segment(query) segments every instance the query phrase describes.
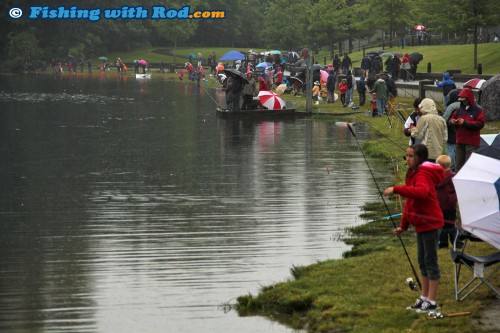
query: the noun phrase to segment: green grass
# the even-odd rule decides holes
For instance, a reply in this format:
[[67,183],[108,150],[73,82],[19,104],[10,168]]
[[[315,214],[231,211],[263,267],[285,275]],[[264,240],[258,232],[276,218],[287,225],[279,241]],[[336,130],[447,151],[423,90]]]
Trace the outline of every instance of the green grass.
[[[425,315],[406,310],[405,307],[412,304],[418,293],[409,289],[405,282],[407,278],[412,276],[409,264],[399,243],[392,236],[386,243],[384,251],[353,258],[321,262],[308,266],[297,278],[264,287],[258,296],[246,295],[238,298],[238,307],[241,315],[253,315],[257,314],[279,318],[281,322],[297,329],[307,327],[310,332],[441,332],[476,332],[481,331],[474,325],[480,310],[495,298],[488,288],[480,288],[464,302],[456,302],[453,297],[453,265],[448,251],[440,250],[439,257],[442,273],[439,295],[439,302],[443,308],[443,313],[472,312],[471,316],[460,317],[438,320],[428,320]],[[402,236],[414,264],[416,248],[413,234]]]
[[[473,44],[467,45],[448,45],[408,47],[404,49],[398,47],[384,48],[388,52],[397,52],[404,53],[419,52],[423,54],[424,58],[417,68],[419,72],[427,72],[427,63],[432,63],[432,73],[442,73],[449,69],[459,69],[465,74],[473,74],[478,72],[473,67]],[[164,46],[166,47],[152,47],[140,49],[129,52],[113,53],[105,55],[109,58],[109,61],[113,61],[118,57],[127,62],[131,62],[135,59],[145,59],[150,62],[157,63],[161,61],[168,63],[176,63],[181,64],[187,61],[188,54],[201,52],[205,58],[215,50],[218,58],[227,52],[235,49],[230,47],[222,48],[176,48]],[[492,75],[500,73],[500,43],[478,44],[478,63],[481,63],[483,67],[483,74],[487,74]],[[322,64],[326,64],[331,63],[330,52],[326,51],[321,51],[315,55],[317,61]],[[354,66],[359,66],[362,56],[362,51],[357,51],[350,54]],[[235,48],[243,52],[253,49],[259,52],[266,50],[261,48]],[[97,63],[100,62],[96,59],[92,59]],[[373,49],[367,49],[367,52]],[[175,62],[174,59],[173,54],[175,54]]]

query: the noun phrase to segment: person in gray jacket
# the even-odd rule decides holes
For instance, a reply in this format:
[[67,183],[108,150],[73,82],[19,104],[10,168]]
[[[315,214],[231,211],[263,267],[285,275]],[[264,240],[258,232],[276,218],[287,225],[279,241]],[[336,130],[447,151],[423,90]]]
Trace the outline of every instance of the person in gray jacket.
[[429,153],[428,157],[428,161],[435,162],[437,157],[441,155],[448,136],[447,125],[443,117],[440,116],[437,111],[435,102],[429,98],[424,98],[419,106],[422,116],[418,121],[417,126],[412,128],[411,132],[411,136],[417,139],[428,148]]

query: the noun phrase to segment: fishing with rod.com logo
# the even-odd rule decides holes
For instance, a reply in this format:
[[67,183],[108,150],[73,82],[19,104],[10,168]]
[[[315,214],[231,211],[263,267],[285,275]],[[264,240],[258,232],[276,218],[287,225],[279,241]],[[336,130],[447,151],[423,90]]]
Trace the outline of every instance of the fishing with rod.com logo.
[[119,19],[126,20],[137,19],[142,20],[147,19],[160,20],[164,19],[168,20],[177,19],[181,20],[186,19],[196,20],[219,19],[224,19],[226,14],[225,10],[196,10],[191,12],[190,6],[184,6],[180,8],[168,8],[164,6],[153,6],[149,8],[141,6],[125,6],[117,8],[80,8],[76,6],[67,7],[61,6],[57,7],[43,6],[32,6],[27,9],[27,15],[24,15],[23,9],[15,7],[9,10],[9,16],[13,19],[20,19],[24,16],[31,20],[65,20],[69,19],[76,20],[86,20],[94,22],[99,21],[101,18],[106,19]]

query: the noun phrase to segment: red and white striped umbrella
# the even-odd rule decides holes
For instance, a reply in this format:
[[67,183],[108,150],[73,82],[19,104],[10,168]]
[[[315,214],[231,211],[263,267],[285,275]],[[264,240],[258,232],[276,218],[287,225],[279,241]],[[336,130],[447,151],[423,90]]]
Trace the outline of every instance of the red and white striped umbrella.
[[482,86],[486,81],[487,80],[476,78],[469,80],[468,81],[464,83],[464,87],[467,87],[475,89],[481,89]]
[[417,25],[416,27],[415,25],[415,30],[421,31],[425,30],[425,26],[421,25]]
[[275,110],[284,108],[286,104],[283,99],[281,99],[278,94],[270,90],[266,90],[268,91],[260,91],[258,95],[261,104],[268,109]]

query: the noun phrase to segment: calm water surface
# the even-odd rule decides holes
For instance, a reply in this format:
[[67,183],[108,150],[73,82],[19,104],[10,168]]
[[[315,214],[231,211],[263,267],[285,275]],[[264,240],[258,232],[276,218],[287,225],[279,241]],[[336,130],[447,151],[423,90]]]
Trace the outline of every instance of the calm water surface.
[[[233,311],[225,312],[220,305],[234,303],[236,297],[249,293],[256,294],[261,286],[289,278],[291,265],[306,265],[321,260],[338,258],[349,248],[337,239],[347,227],[362,223],[358,217],[361,204],[378,198],[366,165],[353,138],[345,128],[335,126],[336,119],[302,119],[283,121],[225,120],[217,117],[213,109],[223,98],[220,92],[199,90],[192,86],[160,80],[119,79],[113,76],[63,78],[2,76],[0,80],[0,251],[0,332],[190,332],[295,332],[289,328],[260,317],[241,318]],[[363,138],[364,126],[357,124],[358,137]]]

